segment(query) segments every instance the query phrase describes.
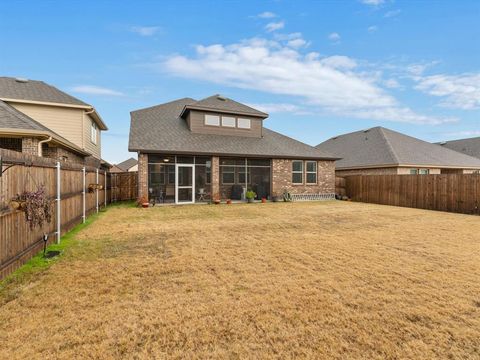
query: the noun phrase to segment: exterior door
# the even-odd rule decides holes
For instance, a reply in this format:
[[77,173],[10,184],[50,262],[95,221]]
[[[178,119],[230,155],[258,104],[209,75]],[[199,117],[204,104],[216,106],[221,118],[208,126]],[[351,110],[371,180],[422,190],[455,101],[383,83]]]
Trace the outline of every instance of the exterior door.
[[187,204],[195,202],[195,195],[194,191],[195,187],[195,168],[193,164],[176,164],[176,170],[175,193],[175,204]]

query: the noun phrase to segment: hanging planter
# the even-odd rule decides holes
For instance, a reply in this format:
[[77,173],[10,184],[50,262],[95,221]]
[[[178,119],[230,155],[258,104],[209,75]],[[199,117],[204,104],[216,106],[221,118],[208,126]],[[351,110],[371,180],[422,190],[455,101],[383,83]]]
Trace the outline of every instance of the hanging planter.
[[42,227],[46,221],[46,223],[50,223],[52,219],[53,204],[46,194],[44,186],[40,186],[36,191],[25,191],[21,194],[17,194],[10,202],[10,206],[15,209],[25,212],[25,219],[32,231],[35,227]]

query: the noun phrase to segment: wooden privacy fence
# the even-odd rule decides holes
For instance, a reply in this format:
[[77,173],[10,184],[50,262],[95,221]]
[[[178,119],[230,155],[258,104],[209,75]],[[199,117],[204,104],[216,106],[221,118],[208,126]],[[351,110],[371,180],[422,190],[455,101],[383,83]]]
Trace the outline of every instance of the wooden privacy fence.
[[130,200],[136,200],[138,193],[138,172],[122,172],[118,173],[110,173],[109,187],[111,188],[111,196],[112,202]]
[[[108,181],[108,175],[102,170],[96,168],[62,162],[6,150],[0,149],[0,156],[2,160],[2,175],[0,179],[0,279],[13,271],[41,250],[43,246],[43,234],[49,234],[48,243],[60,240],[60,236],[84,220],[87,215],[97,211],[109,202]],[[45,225],[41,228],[30,229],[29,225],[25,220],[25,212],[12,209],[9,205],[10,200],[17,194],[21,194],[25,191],[35,191],[40,186],[45,186],[46,193],[55,204],[51,223]],[[89,185],[99,185],[94,188],[89,190]]]
[[341,196],[346,196],[346,182],[345,178],[336,176],[338,177],[335,178],[335,194]]
[[358,175],[346,177],[346,195],[354,201],[388,205],[444,211],[459,213],[480,215],[480,174],[446,174],[444,175]]

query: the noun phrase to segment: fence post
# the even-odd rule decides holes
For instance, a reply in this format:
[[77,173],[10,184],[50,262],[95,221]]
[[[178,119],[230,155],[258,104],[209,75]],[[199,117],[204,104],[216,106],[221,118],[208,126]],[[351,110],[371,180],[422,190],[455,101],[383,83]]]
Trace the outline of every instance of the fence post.
[[57,244],[61,243],[60,242],[61,234],[61,177],[61,171],[60,162],[57,162],[57,200],[56,198],[57,204],[57,231],[56,236],[57,234]]
[[82,195],[82,204],[83,202],[82,211],[82,220],[84,224],[86,221],[86,169],[84,166],[82,169],[83,186]]
[[104,185],[105,183],[104,188],[104,207],[108,206],[107,205],[107,172],[105,169],[104,176]]
[[[96,211],[98,214],[99,210],[99,206],[98,191],[98,186],[96,186]],[[99,180],[99,176],[98,167],[96,170],[96,185],[98,185]]]

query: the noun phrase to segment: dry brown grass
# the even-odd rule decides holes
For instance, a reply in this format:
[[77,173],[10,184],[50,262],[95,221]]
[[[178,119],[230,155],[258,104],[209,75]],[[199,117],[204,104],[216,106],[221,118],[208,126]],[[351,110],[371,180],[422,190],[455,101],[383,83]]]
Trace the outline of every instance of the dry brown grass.
[[360,358],[371,359],[480,358],[480,217],[345,202],[311,203],[166,207],[151,209],[114,208],[78,235],[78,244],[69,250],[63,259],[18,291],[17,297],[0,307],[0,357],[9,359],[44,358],[248,358]]

